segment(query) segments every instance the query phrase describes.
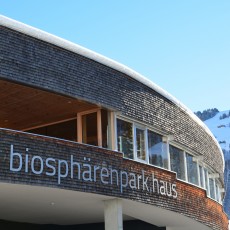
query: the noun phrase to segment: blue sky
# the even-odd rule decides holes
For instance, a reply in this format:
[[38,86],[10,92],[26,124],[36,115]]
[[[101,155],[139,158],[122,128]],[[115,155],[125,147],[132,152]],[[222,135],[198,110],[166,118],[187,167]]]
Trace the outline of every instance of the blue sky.
[[230,110],[230,0],[224,0],[113,0],[0,0],[0,14],[30,25],[66,39],[113,59],[129,67],[143,75],[170,93],[193,111],[216,107],[220,110]]

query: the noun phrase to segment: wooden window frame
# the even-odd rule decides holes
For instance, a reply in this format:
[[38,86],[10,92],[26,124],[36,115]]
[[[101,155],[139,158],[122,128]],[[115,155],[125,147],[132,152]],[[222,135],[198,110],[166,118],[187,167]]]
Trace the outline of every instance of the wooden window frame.
[[82,134],[82,116],[85,115],[93,113],[97,113],[97,135],[98,143],[98,147],[102,147],[102,133],[101,116],[101,108],[97,109],[94,109],[81,112],[80,111],[77,115],[77,142],[82,143],[83,139]]

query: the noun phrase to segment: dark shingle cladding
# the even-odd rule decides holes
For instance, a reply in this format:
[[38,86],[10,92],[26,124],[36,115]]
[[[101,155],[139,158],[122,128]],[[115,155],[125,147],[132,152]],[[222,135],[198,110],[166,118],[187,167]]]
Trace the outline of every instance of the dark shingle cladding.
[[[13,184],[24,184],[34,186],[42,186],[54,188],[98,194],[140,202],[181,214],[197,221],[215,230],[224,230],[228,229],[228,222],[226,214],[223,212],[222,205],[211,199],[207,198],[206,191],[199,187],[176,179],[176,174],[170,171],[124,158],[120,152],[105,149],[64,140],[3,129],[0,128],[0,181]],[[123,172],[131,173],[137,176],[142,175],[144,169],[144,178],[149,178],[147,187],[144,186],[143,180],[140,180],[140,188],[136,187],[124,186],[122,193],[120,183],[116,184],[116,180],[121,181],[114,175],[111,183],[110,177],[105,176],[104,179],[108,183],[102,182],[100,170],[94,170],[94,166],[101,168],[113,169],[118,170],[118,173]],[[153,174],[155,179],[163,181],[168,184],[176,184],[177,198],[155,192],[151,190],[153,183],[151,178]],[[9,170],[11,158],[9,153],[12,152],[19,153],[23,160],[28,153],[28,166],[26,172],[26,164],[22,164],[22,167],[17,171]],[[61,178],[59,185],[58,181],[58,175],[66,173],[66,169],[65,164],[59,168],[58,160],[62,160],[66,161],[69,170],[66,176]],[[80,170],[77,170],[75,164],[74,177],[71,176],[71,156],[73,157],[73,161],[77,162],[81,165]],[[45,164],[47,158],[54,159],[50,163],[55,169],[54,174],[47,174],[47,172],[52,173],[52,169]],[[82,166],[85,162],[91,169],[91,173],[86,173],[84,178],[93,178],[93,180],[83,179],[83,172],[88,172],[89,168]],[[13,168],[18,169],[19,161],[17,156],[14,160]],[[36,160],[32,164],[32,158],[39,156],[41,160]],[[40,173],[35,174],[31,168]],[[125,184],[125,177],[123,177],[123,184]],[[42,161],[44,168],[40,166]],[[133,178],[129,174],[129,179]],[[24,150],[28,147],[28,151]],[[80,179],[78,176],[80,171]],[[153,214],[155,216],[156,209]],[[61,173],[58,173],[59,169]]]
[[175,141],[204,156],[204,162],[220,173],[223,183],[223,159],[219,149],[212,137],[208,133],[181,108],[154,90],[131,77],[125,74],[83,56],[29,36],[12,30],[5,27],[0,27],[0,79],[4,79],[66,95],[81,99],[98,104],[108,108],[112,108],[129,117],[161,130],[166,133],[173,134],[175,138]]

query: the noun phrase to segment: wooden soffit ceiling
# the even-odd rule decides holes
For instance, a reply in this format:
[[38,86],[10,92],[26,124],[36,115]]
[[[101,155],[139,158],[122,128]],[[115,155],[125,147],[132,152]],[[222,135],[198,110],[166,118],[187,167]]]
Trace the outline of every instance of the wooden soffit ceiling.
[[52,93],[38,89],[33,88],[1,80],[0,79],[0,127],[18,130],[22,130],[38,126],[72,118],[77,117],[77,113],[80,112],[90,110],[98,107],[96,105],[76,99]]

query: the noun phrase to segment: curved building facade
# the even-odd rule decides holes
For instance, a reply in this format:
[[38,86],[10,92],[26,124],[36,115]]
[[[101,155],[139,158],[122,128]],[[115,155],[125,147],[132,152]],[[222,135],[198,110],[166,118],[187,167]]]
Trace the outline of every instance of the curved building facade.
[[176,230],[181,229],[202,229],[228,230],[227,215],[223,212],[222,201],[224,195],[223,168],[224,163],[222,151],[214,137],[204,124],[188,109],[172,96],[136,72],[107,58],[67,41],[5,17],[0,16],[0,88],[0,99],[1,103],[0,120],[0,174],[1,202],[4,208],[0,209],[0,224],[21,224],[25,227],[30,226],[49,229],[50,224],[58,229],[73,227],[72,229],[154,229]]

